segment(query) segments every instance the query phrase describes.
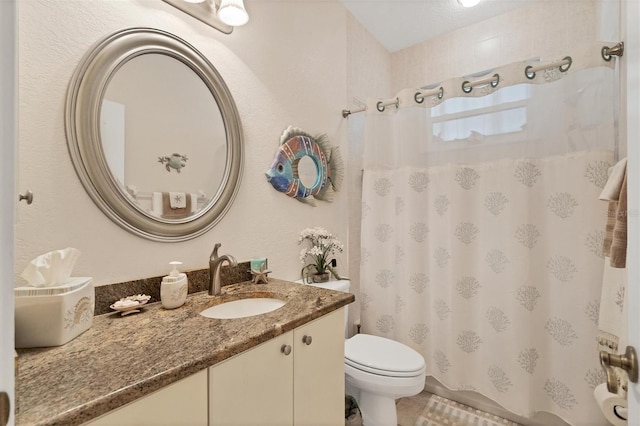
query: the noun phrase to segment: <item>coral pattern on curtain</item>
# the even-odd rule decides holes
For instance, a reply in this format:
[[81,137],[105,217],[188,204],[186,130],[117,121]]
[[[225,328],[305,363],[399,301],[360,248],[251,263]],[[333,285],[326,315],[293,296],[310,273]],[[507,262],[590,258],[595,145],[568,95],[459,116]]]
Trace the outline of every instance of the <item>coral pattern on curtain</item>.
[[[551,412],[573,425],[600,424],[604,421],[592,395],[594,387],[605,380],[599,363],[596,339],[603,266],[602,245],[607,206],[597,200],[613,161],[611,115],[598,111],[576,115],[586,106],[572,97],[584,87],[583,83],[564,82],[566,99],[561,102],[559,121],[540,124],[548,136],[524,143],[537,143],[536,153],[523,147],[522,156],[500,155],[502,148],[486,145],[483,149],[494,151],[491,158],[473,163],[473,156],[457,154],[461,161],[429,161],[429,166],[419,166],[420,147],[412,142],[434,139],[423,111],[413,108],[380,114],[367,114],[361,245],[361,319],[364,332],[391,338],[413,347],[424,356],[429,374],[451,389],[478,391],[519,416],[532,417],[539,411]],[[529,105],[545,105],[544,93],[532,93]],[[590,87],[593,96],[598,97],[604,86]],[[594,109],[612,109],[611,104]],[[552,148],[539,150],[545,143]]]

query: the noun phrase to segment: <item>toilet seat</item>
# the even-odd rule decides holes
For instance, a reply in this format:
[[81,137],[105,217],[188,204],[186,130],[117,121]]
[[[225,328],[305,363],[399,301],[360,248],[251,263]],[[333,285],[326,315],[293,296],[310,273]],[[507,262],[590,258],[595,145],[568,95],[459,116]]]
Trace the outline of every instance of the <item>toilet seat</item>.
[[345,341],[345,364],[362,371],[377,375],[395,377],[412,377],[419,376],[424,374],[425,366],[424,358],[417,352],[404,344],[382,337],[364,334],[358,334]]

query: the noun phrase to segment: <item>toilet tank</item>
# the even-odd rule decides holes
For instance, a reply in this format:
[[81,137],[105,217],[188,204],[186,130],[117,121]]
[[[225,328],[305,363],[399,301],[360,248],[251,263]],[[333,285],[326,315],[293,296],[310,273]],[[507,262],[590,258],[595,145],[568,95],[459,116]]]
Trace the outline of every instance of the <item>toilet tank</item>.
[[[304,283],[303,280],[298,280],[294,282],[298,283],[337,291],[345,292],[349,292],[350,286],[350,280],[346,279],[340,280],[333,280],[323,283]],[[345,317],[344,323],[345,333],[345,339],[349,338],[348,315],[348,311],[349,307],[345,305],[345,311],[344,309]]]

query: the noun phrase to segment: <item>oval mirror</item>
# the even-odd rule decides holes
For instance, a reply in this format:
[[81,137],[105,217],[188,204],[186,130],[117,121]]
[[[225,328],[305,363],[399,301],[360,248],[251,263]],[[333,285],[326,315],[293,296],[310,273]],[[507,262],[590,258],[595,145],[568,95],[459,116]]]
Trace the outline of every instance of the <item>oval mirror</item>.
[[229,208],[239,188],[243,163],[243,145],[240,118],[228,88],[211,63],[195,48],[176,36],[160,30],[145,28],[131,28],[113,34],[100,41],[85,55],[72,78],[67,97],[66,112],[67,141],[73,164],[84,187],[92,199],[107,216],[128,231],[155,241],[182,241],[199,236],[215,225]]

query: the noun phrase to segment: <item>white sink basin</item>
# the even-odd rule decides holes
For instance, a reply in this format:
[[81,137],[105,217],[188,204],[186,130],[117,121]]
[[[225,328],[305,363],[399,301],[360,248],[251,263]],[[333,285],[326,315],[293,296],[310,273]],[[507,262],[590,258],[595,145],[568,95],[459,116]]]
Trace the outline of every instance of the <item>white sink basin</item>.
[[246,299],[235,300],[222,303],[208,308],[200,312],[200,315],[210,318],[221,319],[229,319],[240,318],[258,315],[273,311],[285,305],[285,301],[274,298],[244,298]]

